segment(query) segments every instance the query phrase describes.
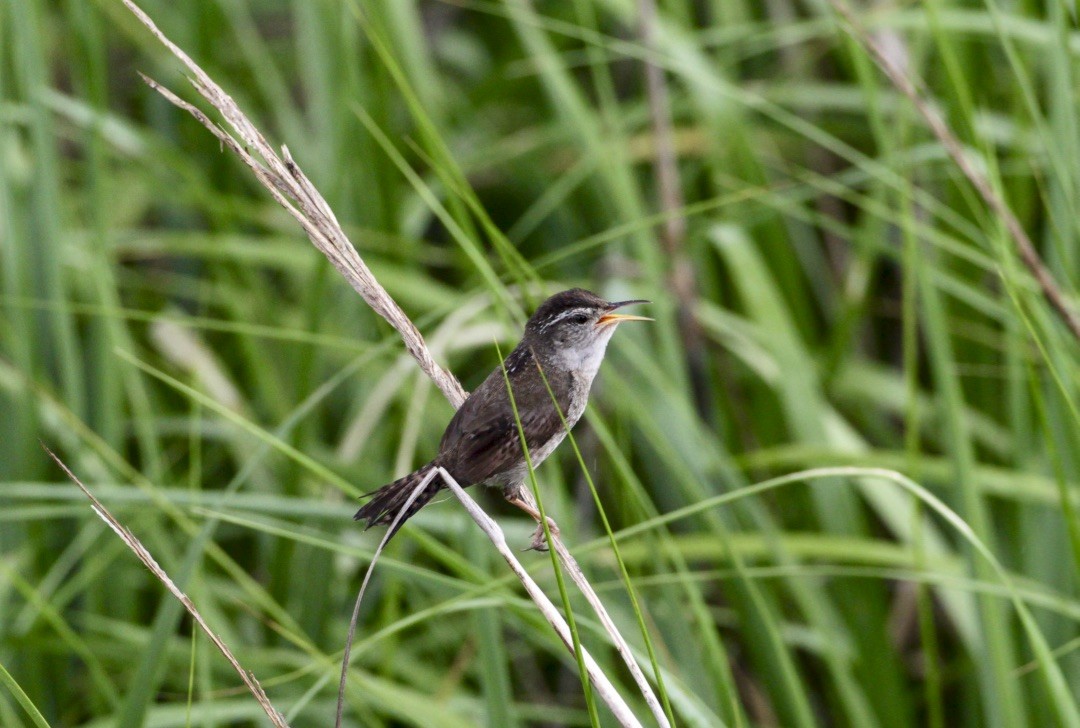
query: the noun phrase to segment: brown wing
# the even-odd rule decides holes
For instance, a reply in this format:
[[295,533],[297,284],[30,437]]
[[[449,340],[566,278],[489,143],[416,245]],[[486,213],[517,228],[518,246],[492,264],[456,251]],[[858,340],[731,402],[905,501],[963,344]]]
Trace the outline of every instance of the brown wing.
[[[440,444],[439,462],[464,485],[483,482],[517,465],[523,459],[517,425],[506,389],[502,368],[496,368],[457,411],[447,427]],[[545,443],[563,428],[562,421],[542,381],[536,386],[514,386],[515,400],[530,451]],[[524,367],[536,367],[530,353],[516,350],[506,360],[507,368],[514,374],[524,373]],[[565,411],[566,403],[560,402],[560,407]]]

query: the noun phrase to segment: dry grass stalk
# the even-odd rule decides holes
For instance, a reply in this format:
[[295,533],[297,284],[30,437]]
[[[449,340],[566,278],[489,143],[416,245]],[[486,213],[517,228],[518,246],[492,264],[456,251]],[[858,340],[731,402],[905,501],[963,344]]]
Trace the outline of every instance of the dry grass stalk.
[[340,728],[343,716],[344,702],[344,697],[353,640],[363,598],[375,566],[391,536],[395,531],[401,519],[415,500],[432,479],[437,475],[438,471],[434,469],[424,477],[414,488],[391,522],[370,561],[356,599],[350,621],[342,662],[336,708],[335,723],[335,728]]
[[685,250],[687,224],[684,212],[685,202],[680,179],[673,129],[670,98],[665,70],[650,58],[659,51],[659,22],[655,0],[638,0],[638,17],[642,44],[649,52],[644,59],[646,91],[655,152],[653,167],[660,212],[664,214],[660,237],[670,262],[667,277],[667,287],[678,301],[676,320],[686,354],[694,400],[699,412],[707,422],[712,418],[706,384],[708,380],[708,363],[705,355],[706,349],[700,324],[694,313],[697,309],[697,287],[693,266]]
[[629,645],[622,636],[604,605],[589,583],[579,565],[561,539],[553,534],[551,539],[556,552],[568,573],[597,615],[602,625],[612,639],[617,651],[623,659],[657,723],[662,728],[669,728],[670,723],[662,705],[656,696],[633,654]]
[[[409,352],[456,409],[468,396],[454,376],[435,362],[422,336],[412,322],[374,277],[342,230],[328,204],[296,164],[285,146],[280,157],[227,93],[219,86],[181,49],[169,40],[149,17],[132,0],[122,0],[128,8],[192,73],[191,82],[199,93],[220,112],[239,138],[234,137],[197,108],[146,76],[144,80],[173,104],[191,114],[246,164],[269,192],[300,224],[310,239],[369,305],[399,332]],[[555,610],[556,623],[550,615],[554,608],[506,546],[502,532],[448,474],[442,471],[448,485],[500,551],[521,580],[530,596],[553,625],[568,648],[573,650],[568,628]],[[561,541],[553,537],[557,553],[573,579],[593,606],[638,683],[647,702],[662,726],[668,725],[667,719],[627,645],[573,558]],[[586,654],[587,666],[601,696],[625,726],[640,725],[594,660]]]
[[125,543],[151,572],[180,601],[196,623],[210,639],[240,676],[246,686],[269,717],[272,724],[278,728],[289,728],[283,716],[275,709],[253,673],[245,670],[222,639],[211,629],[190,598],[180,589],[160,566],[145,547],[90,491],[56,454],[43,445],[46,451],[59,466],[90,500],[94,511]]
[[954,134],[942,116],[925,97],[920,79],[912,73],[905,71],[882,44],[870,36],[860,24],[849,6],[842,0],[829,0],[832,7],[845,21],[852,36],[867,49],[873,59],[891,83],[910,100],[950,157],[994,213],[1004,224],[1017,249],[1020,258],[1036,281],[1046,300],[1057,313],[1076,339],[1080,342],[1080,320],[1039,255],[1035,246],[1004,198],[997,193],[990,182],[968,155],[962,143]]
[[195,107],[144,75],[144,80],[173,104],[190,113],[218,138],[222,144],[242,159],[271,194],[300,224],[312,242],[370,306],[399,332],[409,352],[455,407],[464,402],[467,394],[453,375],[435,362],[417,328],[371,273],[342,229],[328,204],[293,160],[286,147],[282,147],[280,157],[227,93],[219,86],[181,49],[169,40],[146,14],[132,0],[123,0],[128,9],[192,72],[191,82],[199,93],[220,112],[239,137],[239,141]]
[[[562,615],[531,577],[508,546],[504,534],[496,522],[482,510],[479,506],[444,468],[439,467],[436,471],[473,519],[489,538],[523,585],[526,591],[567,648],[573,654],[574,646],[570,629]],[[627,728],[640,727],[640,723],[589,652],[582,646],[583,657],[588,674],[597,692],[612,711],[619,723]],[[557,550],[569,556],[565,546],[552,534],[552,540]],[[564,561],[573,578],[573,572],[582,573],[570,556],[574,569]],[[611,625],[609,632],[614,638],[619,632]],[[666,717],[661,710],[662,725],[667,725]],[[629,655],[629,662],[636,666],[633,657]],[[595,594],[589,586],[588,591],[595,599]]]
[[[578,563],[557,533],[553,529],[550,534],[550,542],[565,569],[594,611],[602,625],[610,636],[617,651],[625,663],[655,719],[661,728],[668,728],[670,723],[661,703],[657,698],[636,659],[631,648],[621,634],[604,605],[587,579]],[[523,488],[520,497],[529,502],[535,510],[539,510],[530,491]]]

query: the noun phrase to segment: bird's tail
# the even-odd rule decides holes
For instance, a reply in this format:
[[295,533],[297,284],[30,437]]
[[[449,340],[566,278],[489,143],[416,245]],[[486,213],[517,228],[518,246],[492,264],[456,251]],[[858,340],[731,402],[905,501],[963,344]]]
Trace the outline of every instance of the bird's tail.
[[[354,520],[367,520],[366,529],[376,525],[387,525],[392,523],[415,489],[436,467],[433,462],[405,476],[372,492],[370,501],[361,507],[355,515]],[[436,474],[415,498],[402,515],[393,531],[387,537],[391,536],[412,516],[434,497],[443,486],[441,479]]]

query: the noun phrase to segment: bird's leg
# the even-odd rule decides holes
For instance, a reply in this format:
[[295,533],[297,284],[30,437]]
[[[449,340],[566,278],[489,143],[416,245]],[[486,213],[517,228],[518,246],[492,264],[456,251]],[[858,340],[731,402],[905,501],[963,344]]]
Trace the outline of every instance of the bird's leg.
[[[508,502],[524,511],[538,523],[537,529],[534,533],[528,550],[547,551],[548,547],[545,537],[543,524],[541,522],[541,515],[532,496],[521,484],[504,487],[504,496]],[[559,536],[559,529],[554,520],[548,517],[547,522],[548,528],[553,536]]]

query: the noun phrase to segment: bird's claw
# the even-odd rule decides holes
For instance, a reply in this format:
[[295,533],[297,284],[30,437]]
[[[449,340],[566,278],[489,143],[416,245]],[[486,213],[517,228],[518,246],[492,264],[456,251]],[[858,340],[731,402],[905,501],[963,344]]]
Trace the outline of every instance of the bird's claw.
[[[539,524],[534,532],[530,545],[524,551],[536,550],[534,551],[545,552],[549,550],[548,544],[546,538],[543,524]],[[558,527],[554,520],[547,518],[548,531],[549,530],[553,539],[557,537],[560,532]]]

